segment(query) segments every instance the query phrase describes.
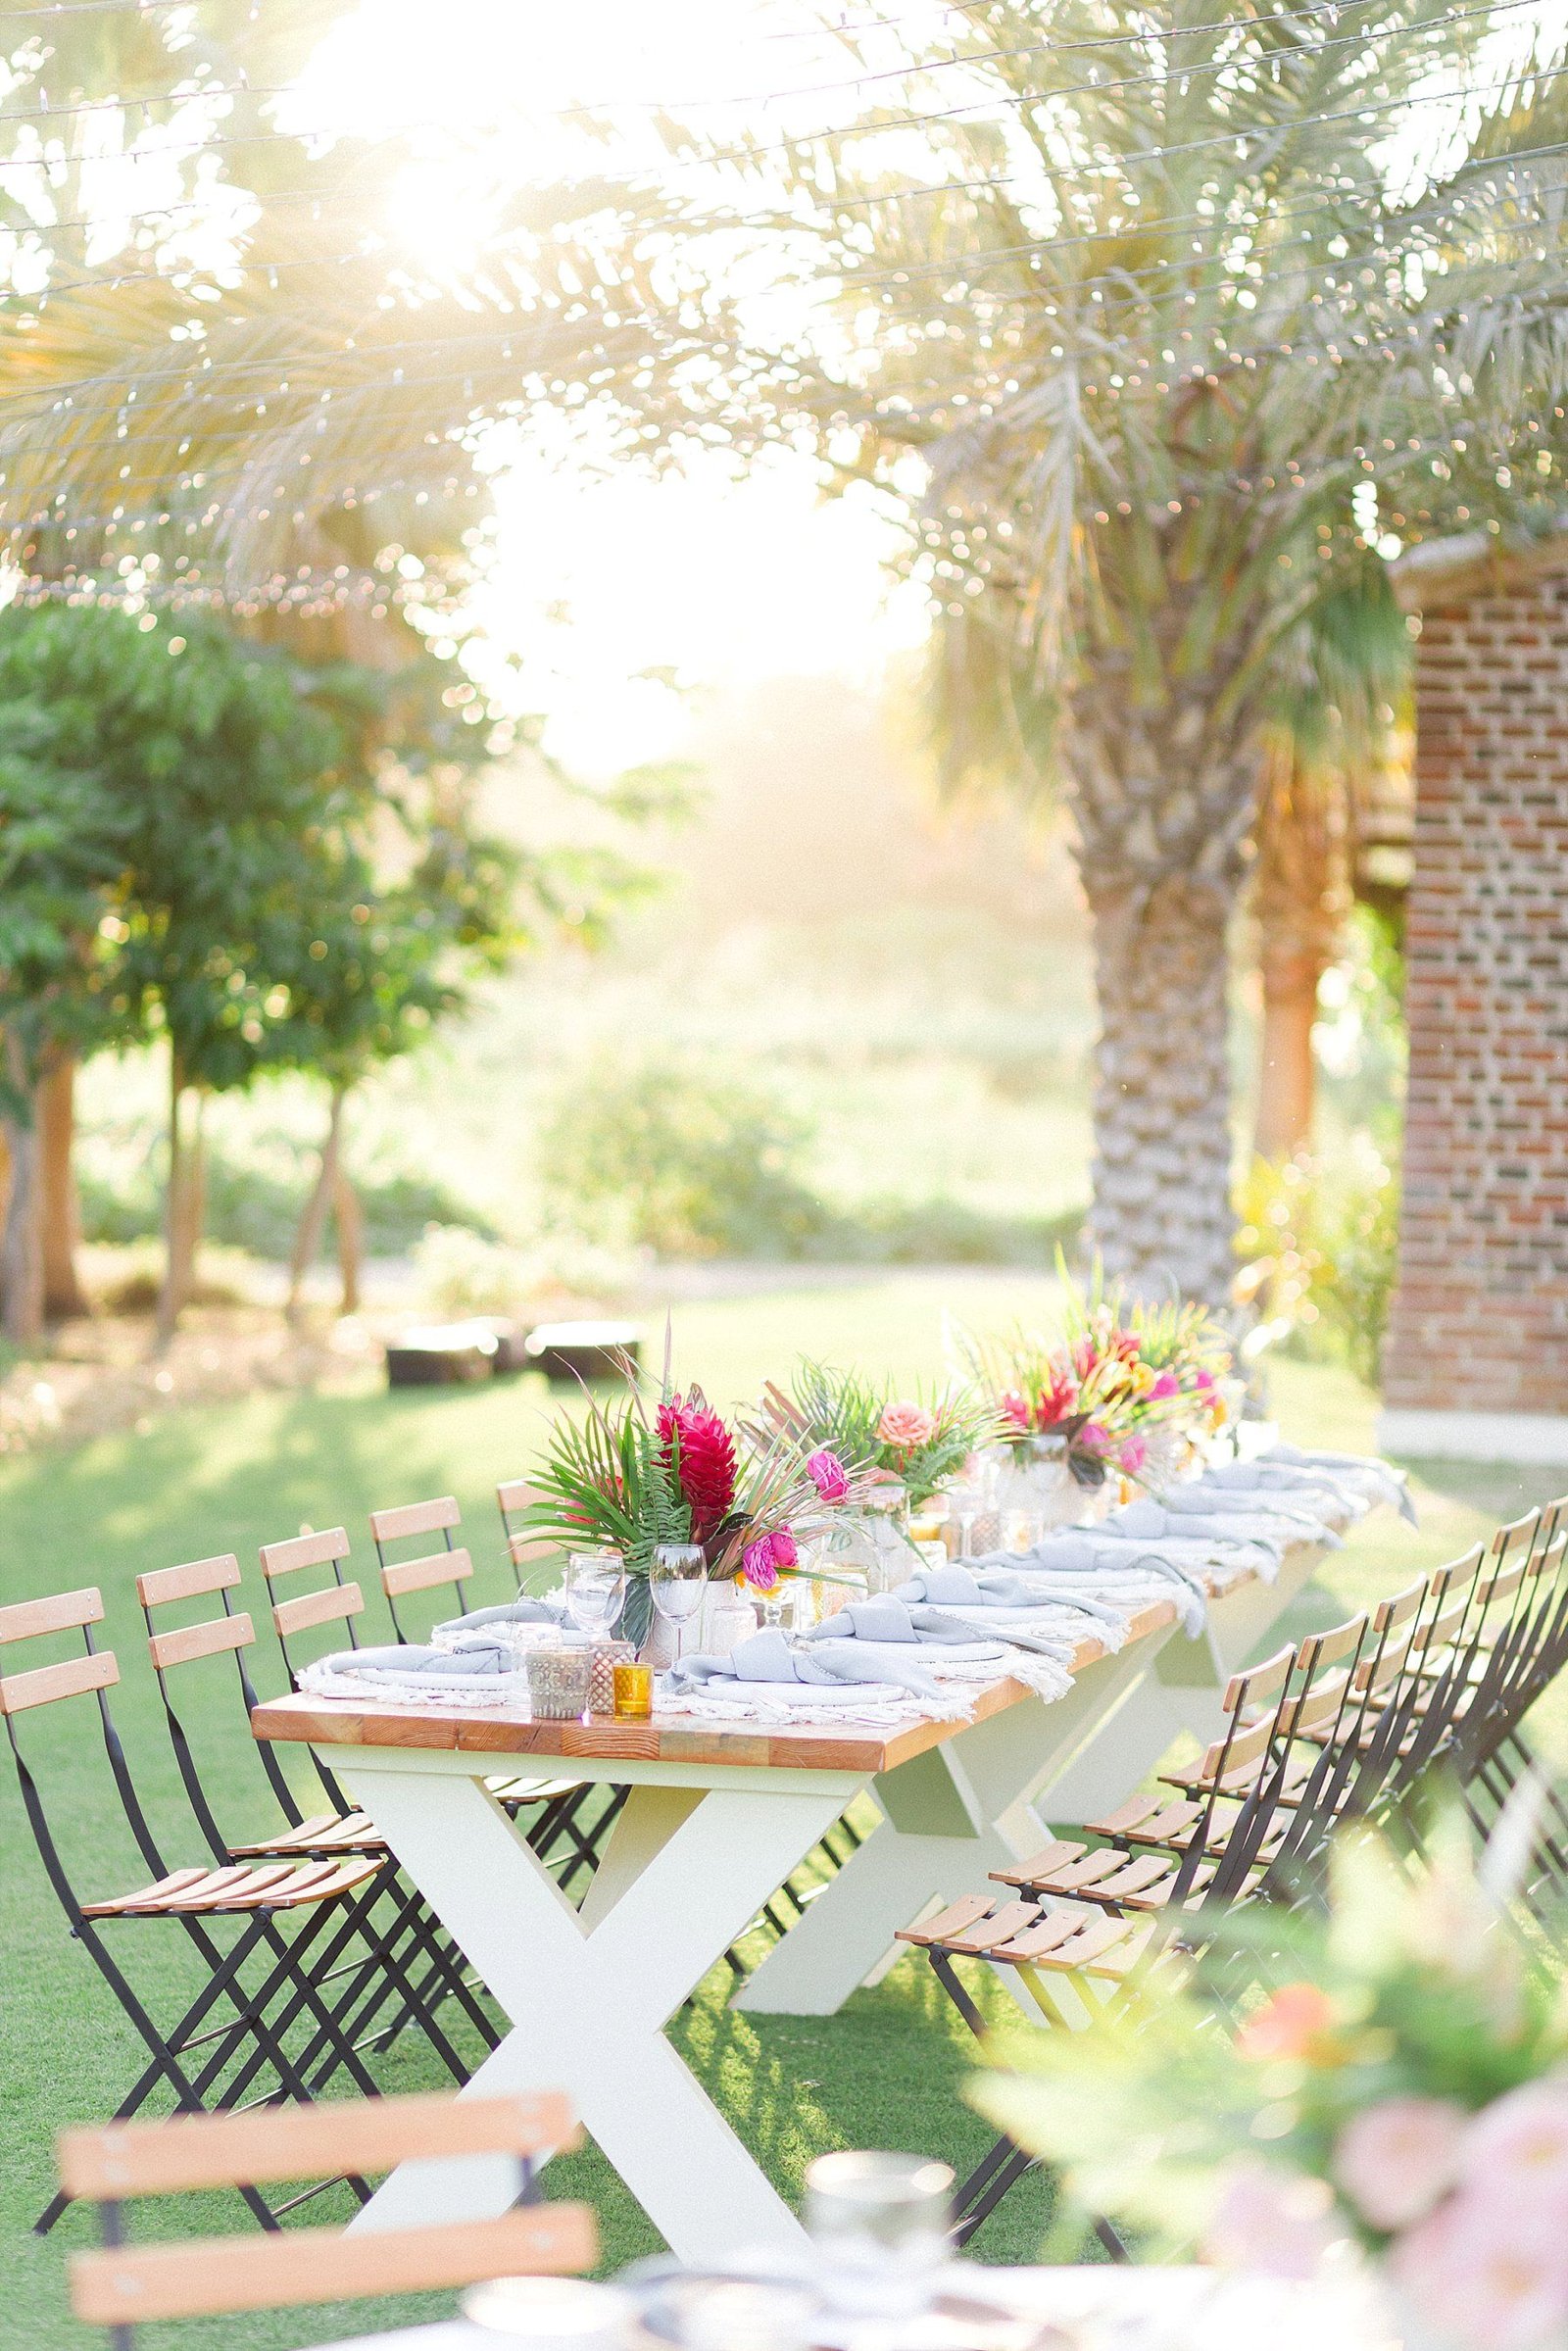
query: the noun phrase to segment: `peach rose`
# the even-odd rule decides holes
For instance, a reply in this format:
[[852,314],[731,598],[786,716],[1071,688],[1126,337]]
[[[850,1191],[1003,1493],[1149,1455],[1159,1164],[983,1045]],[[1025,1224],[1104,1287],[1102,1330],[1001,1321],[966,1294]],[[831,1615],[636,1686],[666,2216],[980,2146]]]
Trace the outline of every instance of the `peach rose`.
[[928,1444],[936,1432],[936,1422],[932,1412],[913,1402],[891,1402],[882,1412],[877,1429],[878,1440],[897,1451],[910,1452]]
[[1314,2044],[1332,2034],[1337,2021],[1331,2001],[1318,1987],[1305,1982],[1283,1986],[1243,2026],[1235,2043],[1241,2055],[1262,2061],[1309,2058]]

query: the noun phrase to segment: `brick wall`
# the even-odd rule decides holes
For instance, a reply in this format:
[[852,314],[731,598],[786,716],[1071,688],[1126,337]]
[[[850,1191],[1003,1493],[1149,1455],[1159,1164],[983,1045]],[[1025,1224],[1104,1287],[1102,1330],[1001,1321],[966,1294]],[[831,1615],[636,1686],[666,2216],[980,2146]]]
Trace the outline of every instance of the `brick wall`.
[[1425,583],[1417,660],[1417,791],[1413,880],[1408,905],[1409,1088],[1399,1276],[1384,1368],[1386,1404],[1396,1409],[1568,1414],[1568,552],[1551,570]]

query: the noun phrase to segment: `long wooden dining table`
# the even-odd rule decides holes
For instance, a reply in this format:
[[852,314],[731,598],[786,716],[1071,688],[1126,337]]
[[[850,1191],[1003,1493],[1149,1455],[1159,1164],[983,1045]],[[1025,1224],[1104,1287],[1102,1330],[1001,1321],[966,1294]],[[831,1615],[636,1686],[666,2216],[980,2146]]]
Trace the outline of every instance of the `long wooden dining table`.
[[[747,2010],[827,2015],[897,1957],[896,1933],[1038,1849],[1050,1828],[1091,1820],[1128,1795],[1183,1731],[1210,1735],[1226,1676],[1254,1650],[1317,1564],[1320,1546],[1298,1543],[1272,1583],[1248,1575],[1211,1598],[1202,1634],[1187,1638],[1172,1600],[1147,1604],[1115,1650],[1086,1638],[1071,1663],[1072,1690],[1050,1704],[1010,1677],[980,1690],[969,1721],[921,1719],[885,1732],[847,1724],[704,1724],[671,1712],[647,1723],[532,1721],[515,1705],[461,1709],[298,1694],[262,1704],[252,1718],[257,1739],[320,1747],[510,2021],[510,2033],[472,2077],[474,2092],[553,2086],[567,2090],[583,2125],[679,2257],[691,2263],[800,2243],[801,2225],[663,2033],[665,2024],[797,1865],[857,1799],[869,1796],[879,1817],[859,1847],[759,1966],[735,2003]],[[629,1790],[580,1908],[568,1901],[485,1785],[529,1759]],[[498,2213],[514,2199],[514,2177],[500,2164],[401,2165],[354,2223],[369,2229]]]

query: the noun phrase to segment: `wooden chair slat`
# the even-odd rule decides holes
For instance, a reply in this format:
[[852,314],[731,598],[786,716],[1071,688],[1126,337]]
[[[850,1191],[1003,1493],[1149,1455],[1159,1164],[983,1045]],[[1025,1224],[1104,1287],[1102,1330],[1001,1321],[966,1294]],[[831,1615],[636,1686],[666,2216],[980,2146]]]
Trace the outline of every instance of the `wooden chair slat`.
[[529,1507],[545,1498],[539,1489],[527,1478],[499,1481],[496,1490],[499,1508],[504,1515]]
[[230,1553],[139,1574],[134,1581],[138,1600],[145,1609],[192,1597],[203,1596],[237,1586],[241,1579],[237,1557]]
[[261,1545],[259,1556],[263,1570],[269,1581],[310,1567],[332,1563],[348,1556],[351,1549],[345,1528],[338,1527],[305,1535],[279,1543]]
[[100,1592],[93,1587],[77,1591],[0,1607],[0,1645],[56,1632],[76,1629],[103,1621],[104,1607]]
[[535,2157],[576,2141],[570,2103],[564,2093],[553,2091],[466,2097],[412,2095],[286,2107],[65,2131],[58,2143],[62,2186],[74,2197],[122,2200],[171,2192],[330,2177],[339,2172],[381,2170],[408,2159],[502,2154]]
[[1170,1855],[1162,1852],[1140,1854],[1111,1876],[1101,1879],[1095,1886],[1095,1893],[1102,1898],[1116,1898],[1143,1892],[1166,1876],[1174,1880],[1175,1872]]
[[274,1605],[271,1611],[273,1625],[279,1636],[284,1637],[333,1621],[346,1620],[363,1613],[365,1602],[358,1583],[351,1582],[342,1587],[328,1586],[318,1592]]
[[1380,1635],[1396,1630],[1414,1616],[1424,1600],[1429,1596],[1430,1580],[1423,1577],[1378,1604],[1373,1613],[1373,1627]]
[[591,2266],[597,2256],[597,2232],[591,2211],[579,2204],[526,2206],[491,2220],[360,2235],[321,2229],[73,2255],[70,2270],[73,2309],[85,2324],[112,2326],[452,2287],[507,2275],[570,2273]]
[[1055,1839],[1035,1854],[1006,1871],[990,1873],[999,1883],[1020,1886],[1035,1884],[1079,1858],[1087,1849],[1082,1843]]
[[445,1530],[461,1524],[461,1511],[456,1497],[448,1495],[369,1513],[369,1524],[372,1536],[377,1543],[386,1543]]
[[509,1538],[509,1547],[512,1563],[516,1567],[521,1567],[533,1561],[560,1553],[562,1546],[554,1538],[514,1535]]
[[1152,1818],[1158,1815],[1163,1800],[1156,1794],[1143,1791],[1129,1798],[1113,1811],[1095,1821],[1085,1824],[1092,1834],[1118,1837],[1136,1830],[1148,1831]]
[[161,1671],[207,1656],[249,1646],[256,1639],[250,1615],[242,1612],[149,1637],[149,1656],[155,1669]]
[[1246,1704],[1263,1704],[1284,1688],[1296,1658],[1296,1646],[1293,1642],[1267,1659],[1231,1677],[1222,1697],[1222,1710],[1231,1717],[1239,1713]]
[[1234,1732],[1227,1738],[1213,1742],[1206,1750],[1199,1767],[1183,1785],[1206,1786],[1213,1783],[1217,1775],[1223,1773],[1225,1783],[1266,1754],[1275,1734],[1275,1718],[1267,1717],[1261,1722]]
[[382,1589],[392,1598],[447,1585],[455,1585],[470,1578],[473,1572],[470,1555],[466,1547],[456,1547],[450,1551],[443,1550],[409,1561],[388,1563],[381,1570]]
[[1314,1671],[1338,1662],[1357,1649],[1367,1631],[1368,1619],[1360,1615],[1339,1626],[1306,1636],[1298,1646],[1298,1661],[1303,1671]]
[[967,1929],[944,1938],[946,1948],[958,1953],[981,1954],[1000,1946],[1032,1922],[1038,1914],[1038,1905],[1032,1901],[1016,1900],[1004,1904],[990,1916]]
[[925,1922],[899,1932],[898,1938],[922,1945],[945,1941],[952,1935],[961,1932],[989,1913],[992,1907],[992,1898],[984,1893],[962,1897]]
[[1051,1952],[1043,1955],[1042,1963],[1054,1970],[1073,1972],[1119,1944],[1128,1941],[1136,1935],[1142,1942],[1147,1941],[1151,1930],[1146,1926],[1106,1915],[1080,1926],[1077,1933]]
[[0,1714],[14,1716],[43,1704],[107,1689],[119,1683],[119,1668],[113,1652],[101,1652],[0,1678]]
[[1048,1955],[1081,1930],[1084,1916],[1080,1910],[1064,1910],[1040,1914],[1038,1922],[1014,1936],[999,1956],[1020,1959],[1034,1959]]
[[1110,1846],[1088,1852],[1051,1872],[1049,1881],[1050,1886],[1067,1889],[1094,1885],[1114,1870],[1124,1857]]

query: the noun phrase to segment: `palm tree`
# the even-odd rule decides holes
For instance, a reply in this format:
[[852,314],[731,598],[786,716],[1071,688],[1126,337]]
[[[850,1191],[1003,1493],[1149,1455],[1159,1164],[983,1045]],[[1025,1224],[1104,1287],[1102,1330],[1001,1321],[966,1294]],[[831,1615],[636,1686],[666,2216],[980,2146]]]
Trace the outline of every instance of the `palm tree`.
[[[1094,1240],[1111,1273],[1220,1299],[1233,1272],[1227,1004],[1230,929],[1247,873],[1267,738],[1293,696],[1321,607],[1401,540],[1515,509],[1524,491],[1515,445],[1535,451],[1525,509],[1561,483],[1564,293],[1555,157],[1488,170],[1488,123],[1438,183],[1396,202],[1385,152],[1394,119],[1435,122],[1429,90],[1483,82],[1489,18],[1419,0],[1337,12],[1174,0],[989,0],[952,13],[952,41],[912,62],[901,147],[883,143],[896,110],[768,158],[790,180],[794,243],[832,299],[787,356],[794,372],[770,398],[784,429],[811,420],[844,478],[906,493],[911,453],[924,472],[913,557],[938,601],[941,721],[950,782],[1004,771],[1029,795],[1060,783],[1093,921],[1101,1025],[1095,1071]],[[1515,125],[1554,85],[1529,85],[1516,58],[1500,109]],[[1565,54],[1561,23],[1535,66],[1549,73]],[[918,164],[908,164],[908,113],[921,122]]]

